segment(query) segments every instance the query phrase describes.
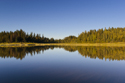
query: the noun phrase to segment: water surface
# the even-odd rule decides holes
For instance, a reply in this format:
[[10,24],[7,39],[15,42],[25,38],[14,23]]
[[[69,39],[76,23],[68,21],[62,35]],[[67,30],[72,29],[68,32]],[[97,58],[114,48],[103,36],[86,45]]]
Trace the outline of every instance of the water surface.
[[124,83],[125,81],[124,76],[125,78],[125,71],[124,73],[125,67],[125,48],[123,47],[65,47],[61,46],[59,47],[49,46],[46,46],[42,47],[28,47],[8,48],[0,48],[0,82],[3,83],[28,83],[26,82],[35,83],[47,82],[72,83],[72,82],[79,83],[84,83],[82,82],[90,83],[94,82],[99,83],[116,83],[121,82],[119,83]]

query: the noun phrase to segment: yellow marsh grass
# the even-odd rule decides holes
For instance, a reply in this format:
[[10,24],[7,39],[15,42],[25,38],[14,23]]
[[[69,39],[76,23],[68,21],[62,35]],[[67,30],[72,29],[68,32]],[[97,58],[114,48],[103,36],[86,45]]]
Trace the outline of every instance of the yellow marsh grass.
[[0,47],[21,47],[34,46],[53,46],[51,45],[58,46],[119,46],[120,47],[125,46],[125,43],[123,42],[118,42],[116,43],[0,43]]

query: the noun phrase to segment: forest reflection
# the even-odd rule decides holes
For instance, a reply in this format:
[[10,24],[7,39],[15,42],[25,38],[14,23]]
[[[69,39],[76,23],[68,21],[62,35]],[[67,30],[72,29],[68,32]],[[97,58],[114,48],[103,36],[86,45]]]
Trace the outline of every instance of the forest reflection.
[[42,50],[43,53],[46,50],[51,49],[53,50],[55,48],[63,48],[67,51],[72,52],[78,51],[79,53],[80,54],[85,57],[89,57],[94,59],[99,58],[97,59],[102,59],[103,61],[103,59],[107,60],[105,59],[114,60],[125,60],[125,47],[97,47],[83,46],[84,47],[78,46],[79,47],[75,46],[43,46],[39,47],[7,47],[9,48],[5,47],[0,47],[0,57],[5,58],[11,58],[13,57],[17,59],[21,59],[21,60],[28,54],[32,55],[31,56],[36,54],[40,54]]

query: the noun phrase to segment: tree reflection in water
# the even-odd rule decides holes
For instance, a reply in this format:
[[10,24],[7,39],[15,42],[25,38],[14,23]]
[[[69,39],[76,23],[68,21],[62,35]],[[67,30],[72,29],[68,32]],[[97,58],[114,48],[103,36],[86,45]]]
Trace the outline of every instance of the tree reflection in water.
[[97,58],[104,60],[103,59],[107,60],[105,59],[114,60],[125,60],[125,47],[99,47],[81,46],[83,47],[79,46],[78,47],[76,46],[43,46],[39,47],[7,47],[9,48],[5,47],[1,47],[0,50],[0,57],[5,58],[9,58],[13,57],[17,59],[21,59],[22,60],[29,52],[31,56],[32,55],[34,54],[35,56],[35,53],[39,54],[41,50],[43,53],[45,50],[57,48],[63,48],[67,51],[72,52],[77,51],[83,56],[92,58],[96,59]]

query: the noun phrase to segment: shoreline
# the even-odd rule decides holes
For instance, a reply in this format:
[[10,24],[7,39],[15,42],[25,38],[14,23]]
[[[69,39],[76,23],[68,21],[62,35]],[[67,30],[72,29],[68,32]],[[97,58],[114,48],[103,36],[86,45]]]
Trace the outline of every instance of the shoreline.
[[23,47],[36,46],[115,46],[124,47],[125,45],[125,43],[123,42],[118,43],[120,42],[116,43],[0,43],[0,47]]

